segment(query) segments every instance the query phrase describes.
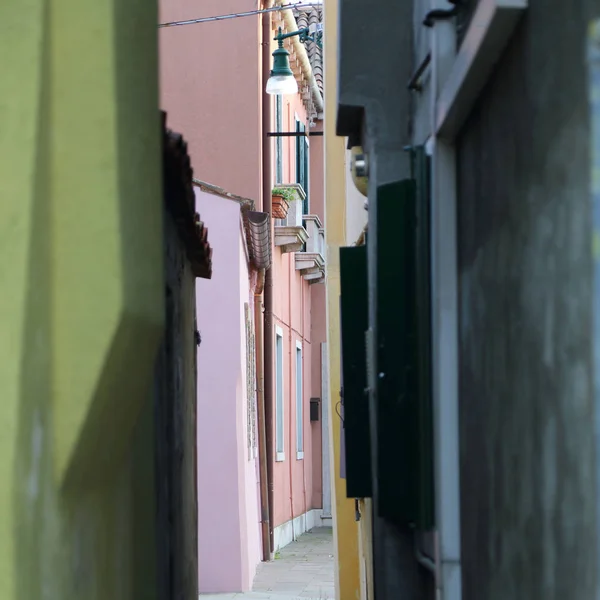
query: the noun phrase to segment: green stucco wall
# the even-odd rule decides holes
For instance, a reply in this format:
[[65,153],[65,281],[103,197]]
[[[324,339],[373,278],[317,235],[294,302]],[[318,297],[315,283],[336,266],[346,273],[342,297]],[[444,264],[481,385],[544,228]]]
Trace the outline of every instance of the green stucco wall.
[[2,91],[0,105],[0,597],[4,600],[154,598],[155,548],[153,492],[153,413],[150,393],[154,358],[163,323],[163,280],[160,139],[157,86],[156,5],[139,0],[6,0],[0,3],[0,43]]

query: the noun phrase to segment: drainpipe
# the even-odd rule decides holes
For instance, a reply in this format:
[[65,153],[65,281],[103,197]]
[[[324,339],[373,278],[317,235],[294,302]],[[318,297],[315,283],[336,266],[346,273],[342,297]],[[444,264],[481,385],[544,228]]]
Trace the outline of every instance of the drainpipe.
[[[274,493],[273,475],[274,467],[274,446],[273,442],[274,424],[273,418],[274,398],[273,365],[274,348],[273,329],[273,270],[272,266],[265,272],[264,307],[264,333],[263,337],[264,355],[264,415],[266,455],[268,513],[273,517]],[[262,106],[262,188],[262,210],[270,215],[269,223],[272,227],[271,174],[271,139],[266,135],[269,131],[271,120],[271,98],[266,92],[266,83],[270,74],[271,54],[270,50],[271,34],[271,18],[270,13],[263,13],[262,20],[262,88],[263,93]],[[274,546],[273,521],[269,520],[269,541],[270,559],[273,558]],[[264,8],[268,8],[272,2],[267,1]]]
[[[455,57],[456,39],[455,29],[451,22],[441,21],[436,23],[431,34],[431,65],[432,69],[431,122],[434,135],[432,169],[432,251],[433,341],[434,441],[436,469],[435,479],[437,536],[436,544],[437,582],[437,597],[441,600],[462,600],[462,589],[460,487],[458,373],[458,310],[456,192],[456,159],[454,145],[435,136],[437,100]],[[432,9],[447,9],[446,0],[433,0]]]
[[288,296],[289,332],[289,353],[288,388],[289,392],[288,396],[289,400],[288,441],[290,449],[288,463],[289,471],[290,512],[291,516],[292,538],[294,542],[296,538],[294,527],[293,479],[293,465],[297,460],[297,448],[292,443],[292,413],[296,415],[296,400],[294,390],[292,384],[292,362],[295,362],[295,344],[293,339],[292,316],[292,300],[291,296],[292,284],[292,271],[294,258],[292,258],[290,266],[288,270],[288,286],[289,292]]
[[256,370],[256,383],[258,447],[258,458],[260,478],[260,498],[262,541],[263,560],[270,560],[271,550],[269,534],[270,514],[268,500],[268,492],[267,449],[266,438],[267,424],[265,418],[264,383],[264,332],[262,295],[265,281],[265,271],[270,267],[272,260],[270,216],[264,213],[247,210],[242,207],[242,215],[251,264],[256,271],[256,281],[254,287],[254,314]]
[[[305,367],[305,342],[304,334],[306,325],[304,320],[305,310],[305,292],[310,293],[310,286],[307,291],[302,280],[301,295],[301,336],[302,351],[301,355],[302,365],[302,384],[301,388],[302,392],[301,405],[302,403],[302,417],[303,421],[302,426],[302,434],[303,438],[302,442],[303,454],[302,464],[303,476],[303,485],[304,509],[305,519],[308,512],[307,504],[306,481],[306,459],[307,455],[306,448],[306,437],[304,413],[304,406],[305,388],[304,384],[306,368]],[[311,460],[313,451],[312,442],[312,435],[311,438]],[[312,370],[312,363],[309,363],[308,368]],[[308,432],[312,433],[312,427],[311,425]],[[311,350],[311,358],[312,356],[312,348]]]
[[267,438],[266,440],[267,424],[265,418],[265,407],[264,384],[265,377],[264,364],[264,331],[262,294],[265,280],[265,269],[261,269],[258,273],[258,278],[254,295],[254,307],[256,369],[258,420],[258,443],[260,486],[262,550],[262,558],[265,562],[270,560],[271,556],[270,527],[270,514],[268,498]]

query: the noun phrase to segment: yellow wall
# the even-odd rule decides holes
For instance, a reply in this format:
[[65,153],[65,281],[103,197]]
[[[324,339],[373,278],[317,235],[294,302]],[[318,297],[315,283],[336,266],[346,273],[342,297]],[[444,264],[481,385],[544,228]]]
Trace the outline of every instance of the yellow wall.
[[60,599],[113,600],[154,597],[155,583],[151,380],[154,357],[162,327],[163,313],[160,133],[157,94],[156,6],[143,0],[6,0],[0,2],[2,107],[0,123],[0,415],[0,596],[4,600]]
[[339,310],[340,281],[339,264],[339,247],[346,244],[346,219],[345,150],[344,139],[335,136],[337,50],[337,0],[325,0],[324,7],[325,104],[325,182],[327,265],[327,310],[330,387],[329,396],[331,402],[330,439],[333,447],[330,455],[332,459],[331,471],[333,475],[332,503],[334,507],[334,534],[336,553],[336,593],[339,600],[358,600],[360,596],[360,574],[358,548],[358,526],[355,520],[354,501],[346,498],[345,481],[340,478],[340,420],[336,416],[336,406],[340,399],[340,333]]

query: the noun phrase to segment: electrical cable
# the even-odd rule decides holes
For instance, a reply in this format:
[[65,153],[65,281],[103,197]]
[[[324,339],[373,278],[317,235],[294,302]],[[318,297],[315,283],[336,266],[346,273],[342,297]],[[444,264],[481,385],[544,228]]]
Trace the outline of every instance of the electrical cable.
[[322,6],[322,2],[302,2],[296,3],[284,4],[265,9],[260,9],[238,13],[231,13],[222,15],[177,21],[162,23],[158,24],[158,28],[162,28],[169,27],[217,21],[256,15],[281,10],[297,8],[303,8],[317,6]]

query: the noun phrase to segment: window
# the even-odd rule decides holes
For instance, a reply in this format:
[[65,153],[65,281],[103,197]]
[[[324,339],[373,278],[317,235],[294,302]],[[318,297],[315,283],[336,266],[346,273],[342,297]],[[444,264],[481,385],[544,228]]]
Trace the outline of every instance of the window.
[[[309,214],[309,146],[308,137],[304,135],[296,137],[296,182],[301,185],[306,195],[303,207],[303,215]],[[299,118],[296,114],[296,133],[306,133],[306,126]]]
[[284,408],[283,373],[283,331],[278,327],[276,327],[275,362],[275,382],[276,404],[275,409],[276,415],[276,430],[275,434],[276,460],[281,461],[285,460],[284,443]]
[[296,443],[297,459],[303,459],[304,455],[303,450],[303,390],[302,381],[303,377],[302,362],[302,344],[298,341],[296,344],[296,367],[295,371],[296,379]]
[[[276,150],[275,154],[276,158],[276,183],[283,183],[283,139],[280,135],[275,138],[276,142]],[[283,115],[282,96],[277,94],[276,99],[276,108],[275,112],[276,120],[276,132],[283,132]]]

